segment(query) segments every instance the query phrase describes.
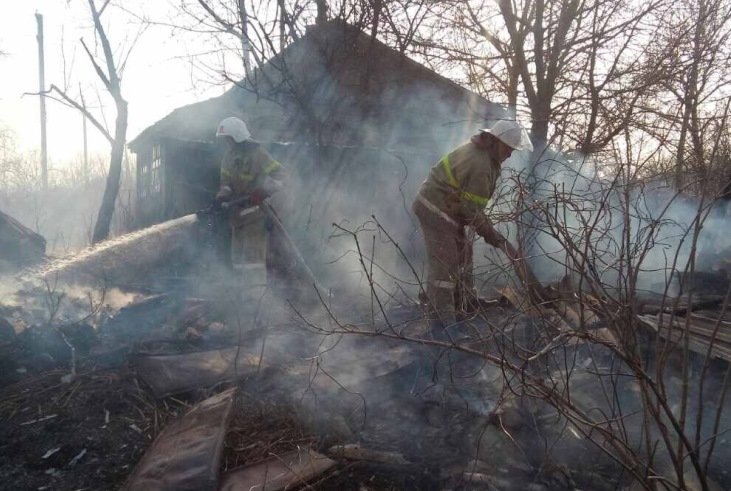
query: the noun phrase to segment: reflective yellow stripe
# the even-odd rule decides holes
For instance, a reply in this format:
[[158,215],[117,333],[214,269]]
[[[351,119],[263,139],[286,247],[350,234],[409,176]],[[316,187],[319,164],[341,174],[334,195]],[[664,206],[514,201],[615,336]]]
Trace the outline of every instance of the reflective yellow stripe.
[[262,170],[266,174],[268,174],[272,172],[281,166],[281,165],[278,161],[274,160],[272,160],[270,164]]
[[222,169],[221,174],[222,177],[229,180],[239,180],[244,182],[248,182],[254,179],[253,175],[249,173],[244,173],[236,174],[230,170],[226,169]]
[[459,195],[464,199],[475,203],[484,207],[488,205],[489,199],[475,194],[463,191],[460,191]]
[[447,176],[448,181],[451,186],[459,191],[459,196],[463,199],[473,202],[484,207],[488,204],[489,200],[490,199],[470,192],[463,191],[459,183],[454,176],[452,171],[451,164],[449,160],[449,155],[447,154],[442,158],[441,163]]
[[460,189],[460,185],[454,176],[452,172],[451,165],[449,161],[449,155],[445,155],[442,159],[441,162],[446,174],[450,185],[456,189]]

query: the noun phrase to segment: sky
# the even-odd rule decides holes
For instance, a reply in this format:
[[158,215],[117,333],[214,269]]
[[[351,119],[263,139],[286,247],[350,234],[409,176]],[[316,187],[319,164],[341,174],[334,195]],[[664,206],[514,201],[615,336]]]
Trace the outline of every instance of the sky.
[[[52,84],[67,88],[70,95],[77,96],[82,90],[87,104],[94,107],[93,113],[113,128],[115,116],[113,102],[99,82],[79,41],[82,37],[92,50],[98,49],[99,60],[103,62],[102,50],[95,42],[87,0],[30,0],[16,1],[4,0],[7,4],[0,19],[0,50],[6,54],[0,57],[0,126],[11,129],[18,150],[22,152],[38,151],[40,147],[40,105],[38,95],[23,95],[39,91],[36,11],[43,15],[46,87]],[[172,35],[169,29],[153,26],[144,30],[133,47],[123,74],[122,93],[129,105],[128,140],[177,107],[221,94],[225,87],[200,81],[204,76],[193,68],[187,53],[196,49],[190,46],[191,40]],[[48,153],[50,167],[61,166],[71,159],[79,158],[83,151],[82,118],[78,112],[55,101],[47,100]],[[141,29],[141,22],[110,6],[103,16],[112,48],[117,56],[128,51]],[[125,0],[125,7],[158,19],[168,18],[175,6],[167,1]],[[100,133],[89,125],[89,153],[108,153],[109,146]]]

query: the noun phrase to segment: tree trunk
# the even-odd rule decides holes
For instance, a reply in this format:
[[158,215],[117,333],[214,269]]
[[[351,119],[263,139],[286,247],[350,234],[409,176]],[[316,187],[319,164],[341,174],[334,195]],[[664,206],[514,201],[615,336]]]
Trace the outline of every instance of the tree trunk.
[[119,192],[124,151],[126,141],[127,119],[128,115],[127,102],[120,97],[116,102],[117,108],[117,116],[115,126],[115,136],[111,151],[110,165],[105,189],[95,226],[91,243],[95,244],[108,238],[116,200]]
[[327,21],[327,11],[328,9],[326,0],[316,0],[317,12],[316,23],[319,24],[323,23]]
[[382,0],[373,0],[372,4],[373,12],[371,31],[372,44],[377,36],[379,28],[381,14],[382,8]]
[[683,179],[685,172],[685,149],[689,124],[688,124],[690,116],[690,108],[689,104],[685,103],[684,112],[681,127],[680,136],[677,148],[677,152],[675,168],[675,175],[674,182],[676,191],[682,189],[684,179]]
[[535,114],[534,117],[531,128],[531,132],[530,136],[534,144],[538,144],[540,146],[545,146],[547,142],[548,128],[548,120],[546,115],[540,114]]
[[248,13],[245,4],[243,0],[239,0],[238,6],[239,10],[239,16],[241,23],[241,32],[242,56],[245,73],[245,77],[248,79],[252,76],[251,57],[252,50],[251,43],[248,36]]

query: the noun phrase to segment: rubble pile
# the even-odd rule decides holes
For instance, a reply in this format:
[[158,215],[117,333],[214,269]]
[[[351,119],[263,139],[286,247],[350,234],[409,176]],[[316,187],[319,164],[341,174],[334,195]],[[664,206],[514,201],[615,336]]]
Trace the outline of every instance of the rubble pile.
[[[222,284],[212,289],[191,288],[185,279],[178,288],[156,283],[157,289],[131,289],[44,282],[23,282],[0,304],[0,471],[16,489],[213,489],[338,489],[370,490],[391,489],[610,490],[632,485],[632,478],[588,428],[568,419],[549,397],[527,393],[526,387],[563,393],[578,414],[614,416],[620,411],[624,435],[630,443],[643,439],[642,402],[635,381],[615,349],[618,341],[590,305],[577,303],[569,285],[560,283],[542,290],[543,303],[533,303],[517,288],[506,287],[465,321],[470,335],[447,343],[429,337],[421,306],[407,301],[385,304],[382,316],[342,292],[336,297],[319,296],[320,305],[296,305],[273,294],[261,301],[254,319],[241,317],[240,301],[222,276]],[[659,335],[690,326],[690,344],[702,351],[699,339],[721,341],[712,353],[722,364],[729,320],[714,314],[724,303],[708,294],[688,303],[643,303],[638,318]],[[727,439],[717,439],[708,475],[723,485],[731,482],[722,463],[731,452]],[[682,394],[682,374],[669,367],[669,403],[676,404]],[[707,414],[728,394],[720,384],[717,399],[703,401]],[[731,426],[725,414],[718,422],[723,429]],[[701,370],[723,372],[724,367],[711,366]],[[690,407],[689,418],[699,414],[698,408]]]
[[45,238],[29,229],[12,217],[0,211],[0,273],[14,271],[22,267],[38,263],[45,257],[46,249],[46,242]]
[[[137,297],[126,307],[106,313],[91,330],[89,349],[79,351],[74,377],[69,377],[69,357],[51,355],[47,366],[33,368],[19,380],[2,388],[2,430],[3,475],[10,476],[20,489],[150,489],[150,479],[159,479],[160,460],[147,454],[161,448],[165,464],[190,479],[193,466],[174,467],[169,460],[184,453],[181,445],[158,443],[169,432],[180,437],[179,425],[208,433],[183,419],[210,398],[220,398],[227,388],[239,388],[227,411],[215,417],[211,427],[226,428],[219,433],[221,450],[206,461],[215,474],[209,489],[235,489],[235,479],[270,478],[269,467],[288,459],[285,469],[307,457],[307,480],[321,489],[441,489],[445,487],[480,489],[572,489],[567,483],[578,478],[561,466],[548,470],[523,452],[534,435],[519,409],[494,411],[502,379],[499,371],[492,371],[481,380],[482,397],[449,392],[444,383],[423,394],[415,394],[413,385],[419,354],[418,347],[379,336],[315,334],[289,318],[264,328],[240,330],[214,301],[160,294]],[[420,310],[415,306],[394,313],[392,319],[406,319],[401,326],[407,332],[419,330]],[[489,317],[507,322],[506,305],[495,305]],[[302,482],[302,470],[281,482]],[[22,357],[14,366],[25,367]],[[58,344],[55,354],[68,346]],[[41,330],[32,324],[26,331]],[[163,489],[186,489],[177,485]]]

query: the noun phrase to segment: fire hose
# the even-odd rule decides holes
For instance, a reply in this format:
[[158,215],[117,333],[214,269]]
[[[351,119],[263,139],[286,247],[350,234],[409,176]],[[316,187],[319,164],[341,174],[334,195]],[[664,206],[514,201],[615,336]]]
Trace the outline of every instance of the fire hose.
[[246,208],[254,208],[258,207],[266,216],[283,238],[286,245],[290,250],[294,256],[297,262],[304,271],[310,282],[317,290],[321,292],[325,291],[306,262],[299,249],[294,242],[277,215],[269,203],[265,201],[257,205],[247,206],[251,204],[248,197],[243,197],[220,203],[215,203],[208,208],[199,212],[199,216],[204,215],[209,217],[214,214],[226,212],[235,206],[242,206]]

